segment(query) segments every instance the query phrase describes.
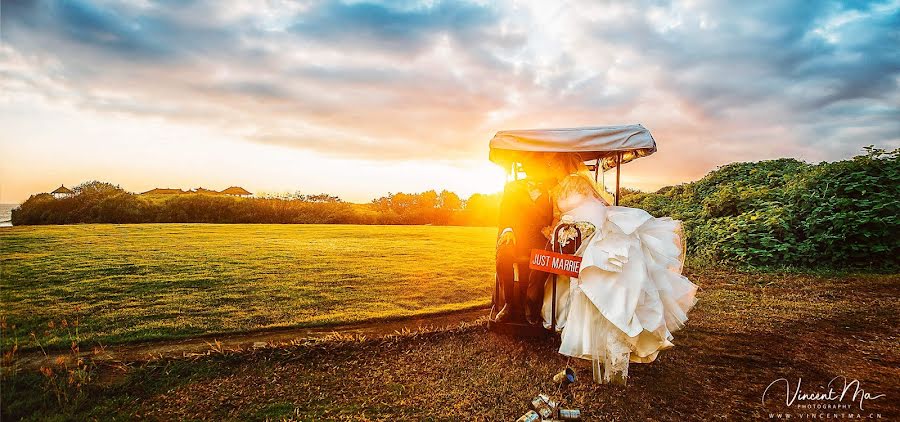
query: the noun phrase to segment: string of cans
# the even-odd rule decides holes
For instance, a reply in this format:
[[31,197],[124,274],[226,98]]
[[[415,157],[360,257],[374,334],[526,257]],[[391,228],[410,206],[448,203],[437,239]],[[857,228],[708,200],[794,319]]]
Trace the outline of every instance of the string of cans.
[[[548,395],[541,393],[532,399],[530,403],[531,409],[519,418],[516,422],[560,421],[581,421],[581,411],[578,409],[563,409],[559,401],[554,400]],[[572,368],[569,367],[553,376],[553,382],[561,388],[565,388],[576,381],[577,378],[575,372]]]

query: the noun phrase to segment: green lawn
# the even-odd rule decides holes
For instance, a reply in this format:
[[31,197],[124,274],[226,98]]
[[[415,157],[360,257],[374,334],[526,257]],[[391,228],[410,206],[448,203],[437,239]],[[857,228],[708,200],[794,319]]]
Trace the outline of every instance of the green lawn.
[[[31,331],[51,345],[68,345],[60,320],[64,318],[72,331],[72,322],[78,318],[80,339],[90,345],[281,327],[323,325],[464,309],[489,303],[493,277],[494,228],[405,226],[143,224],[125,225],[30,226],[0,229],[0,313],[9,327],[13,324],[21,346],[32,347],[27,339]],[[3,337],[4,348],[15,340],[15,336]]]

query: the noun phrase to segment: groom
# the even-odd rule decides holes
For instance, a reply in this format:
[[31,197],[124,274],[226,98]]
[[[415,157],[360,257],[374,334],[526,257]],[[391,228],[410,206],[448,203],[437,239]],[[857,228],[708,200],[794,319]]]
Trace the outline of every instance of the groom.
[[546,160],[538,154],[531,154],[522,160],[522,168],[527,178],[507,183],[500,206],[499,228],[500,232],[497,245],[496,270],[502,290],[503,308],[497,313],[496,322],[526,322],[537,325],[541,323],[541,307],[543,302],[545,274],[530,270],[528,263],[531,249],[545,248],[547,241],[544,231],[553,221],[553,210],[548,189],[556,184]]

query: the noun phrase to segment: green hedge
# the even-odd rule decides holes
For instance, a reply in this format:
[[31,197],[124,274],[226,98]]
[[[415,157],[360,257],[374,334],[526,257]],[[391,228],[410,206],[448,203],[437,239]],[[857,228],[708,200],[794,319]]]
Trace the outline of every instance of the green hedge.
[[654,193],[635,193],[623,196],[622,205],[642,208],[657,216],[669,216],[682,220],[687,234],[689,254],[704,260],[749,266],[834,268],[891,270],[899,268],[900,242],[900,168],[898,164],[898,149],[889,152],[869,147],[864,154],[848,160],[814,165],[791,159],[729,164],[712,172],[699,181],[661,189]]

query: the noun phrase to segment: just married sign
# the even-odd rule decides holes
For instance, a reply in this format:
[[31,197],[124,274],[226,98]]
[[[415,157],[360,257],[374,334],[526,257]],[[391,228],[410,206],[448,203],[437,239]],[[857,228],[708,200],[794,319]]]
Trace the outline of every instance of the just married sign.
[[529,264],[529,268],[555,274],[564,275],[572,277],[578,277],[582,260],[581,256],[567,255],[541,249],[532,249]]

